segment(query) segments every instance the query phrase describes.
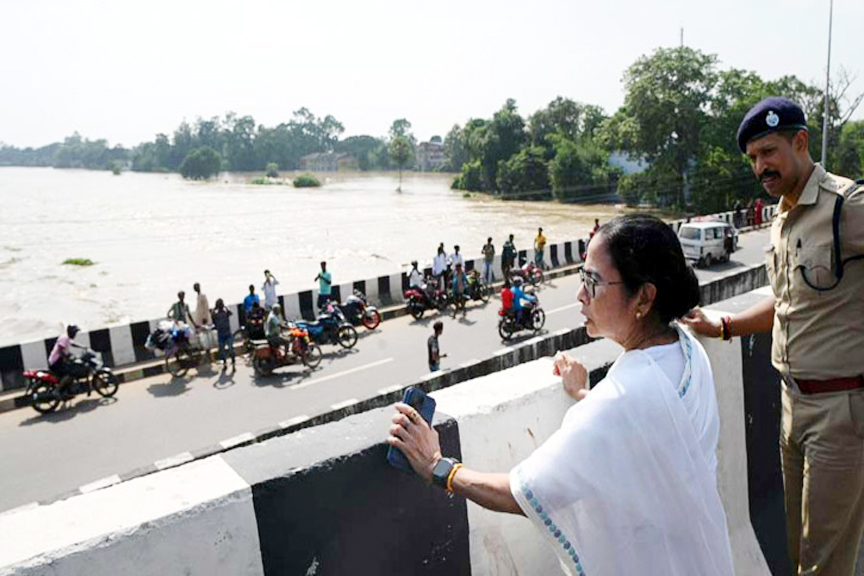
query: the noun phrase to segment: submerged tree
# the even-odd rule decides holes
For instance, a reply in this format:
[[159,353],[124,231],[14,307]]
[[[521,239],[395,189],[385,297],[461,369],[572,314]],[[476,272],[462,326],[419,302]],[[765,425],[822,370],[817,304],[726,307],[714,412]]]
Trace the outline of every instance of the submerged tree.
[[219,173],[221,166],[221,158],[218,152],[208,146],[204,146],[191,151],[182,162],[180,166],[180,172],[183,178],[196,180],[203,179],[207,179]]

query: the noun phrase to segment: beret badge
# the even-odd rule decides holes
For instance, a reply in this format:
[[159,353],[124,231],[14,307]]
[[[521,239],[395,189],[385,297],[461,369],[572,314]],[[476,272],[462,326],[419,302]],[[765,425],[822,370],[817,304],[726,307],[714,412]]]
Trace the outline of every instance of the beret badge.
[[766,116],[765,121],[768,126],[773,128],[779,125],[780,119],[778,115],[771,109]]

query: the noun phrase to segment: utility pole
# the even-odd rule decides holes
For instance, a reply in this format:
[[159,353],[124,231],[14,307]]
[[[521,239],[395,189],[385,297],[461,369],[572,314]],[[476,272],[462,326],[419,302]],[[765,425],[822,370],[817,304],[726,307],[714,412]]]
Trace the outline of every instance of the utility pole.
[[822,142],[821,165],[827,170],[828,129],[830,89],[830,72],[831,44],[833,17],[833,0],[831,0],[829,10],[829,24],[828,47],[828,54],[826,76],[826,85],[824,99],[824,108],[823,127]]
[[682,26],[680,29],[680,47],[683,48],[684,46],[684,31]]

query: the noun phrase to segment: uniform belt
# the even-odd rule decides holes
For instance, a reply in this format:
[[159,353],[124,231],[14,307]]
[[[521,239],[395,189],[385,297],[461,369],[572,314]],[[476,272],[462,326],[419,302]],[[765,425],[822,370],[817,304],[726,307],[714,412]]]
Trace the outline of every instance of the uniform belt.
[[824,380],[811,380],[795,379],[799,389],[804,394],[810,394],[841,391],[864,388],[864,376],[858,376],[856,377],[847,377]]

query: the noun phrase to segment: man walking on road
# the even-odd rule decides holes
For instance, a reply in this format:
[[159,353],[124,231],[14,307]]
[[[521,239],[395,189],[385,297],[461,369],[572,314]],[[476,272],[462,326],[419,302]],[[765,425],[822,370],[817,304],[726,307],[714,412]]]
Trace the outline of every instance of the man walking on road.
[[699,333],[726,338],[772,330],[772,364],[781,373],[782,411],[780,442],[789,550],[797,575],[853,575],[864,528],[864,323],[861,312],[864,274],[864,188],[850,180],[827,172],[810,158],[808,129],[802,108],[787,99],[774,97],[759,102],[747,113],[738,130],[738,146],[749,157],[754,173],[770,195],[781,198],[771,229],[771,243],[766,250],[766,267],[774,295],[745,311],[713,322],[697,308],[686,321]]
[[483,277],[485,283],[489,284],[495,280],[493,269],[494,264],[495,248],[492,242],[492,238],[489,237],[486,244],[482,247],[482,252],[484,259],[484,273]]
[[440,321],[436,321],[433,325],[433,335],[428,338],[427,342],[428,362],[431,373],[440,370],[440,359],[444,358],[448,355],[440,353],[438,337],[443,333],[443,323]]
[[330,301],[332,292],[332,281],[331,274],[326,269],[326,261],[320,262],[321,270],[314,280],[319,282],[319,293],[317,303],[318,310],[324,309],[329,301]]

